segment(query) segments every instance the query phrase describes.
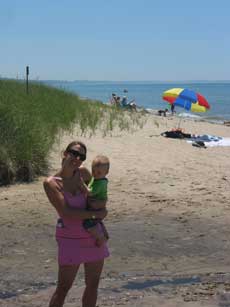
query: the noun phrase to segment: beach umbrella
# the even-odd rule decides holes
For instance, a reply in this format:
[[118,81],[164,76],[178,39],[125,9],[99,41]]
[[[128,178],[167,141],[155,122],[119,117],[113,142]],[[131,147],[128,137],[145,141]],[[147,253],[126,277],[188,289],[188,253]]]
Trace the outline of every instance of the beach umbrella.
[[182,107],[183,108],[189,111],[196,112],[206,112],[209,108],[210,110],[210,106],[206,99],[200,94],[193,91],[194,90],[179,88],[173,88],[168,90],[163,93],[162,98],[170,104],[174,104],[174,106]]

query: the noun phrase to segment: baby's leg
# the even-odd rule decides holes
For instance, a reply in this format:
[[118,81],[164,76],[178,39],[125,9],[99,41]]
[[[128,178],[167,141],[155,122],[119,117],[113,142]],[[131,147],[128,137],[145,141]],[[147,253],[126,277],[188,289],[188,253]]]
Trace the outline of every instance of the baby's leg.
[[96,245],[99,247],[101,247],[107,239],[104,234],[104,232],[101,232],[97,225],[94,225],[96,226],[87,229],[88,232],[92,234],[92,235],[96,240]]
[[109,234],[103,222],[100,222],[100,224],[102,228],[104,235],[107,240],[109,239]]

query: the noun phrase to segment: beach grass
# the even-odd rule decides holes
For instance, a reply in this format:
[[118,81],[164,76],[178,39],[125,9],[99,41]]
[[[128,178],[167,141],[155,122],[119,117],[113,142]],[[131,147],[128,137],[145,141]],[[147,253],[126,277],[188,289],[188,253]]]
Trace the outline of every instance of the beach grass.
[[7,80],[0,80],[0,185],[7,184],[17,181],[31,181],[40,175],[46,174],[49,166],[48,161],[48,155],[59,134],[63,131],[71,132],[76,125],[79,129],[79,135],[93,135],[97,130],[101,130],[103,135],[110,133],[116,126],[121,130],[131,130],[134,128],[142,128],[144,121],[143,114],[132,112],[125,112],[97,101],[93,101],[82,99],[77,95],[39,83],[30,83],[28,95],[26,91],[26,86],[23,81]]

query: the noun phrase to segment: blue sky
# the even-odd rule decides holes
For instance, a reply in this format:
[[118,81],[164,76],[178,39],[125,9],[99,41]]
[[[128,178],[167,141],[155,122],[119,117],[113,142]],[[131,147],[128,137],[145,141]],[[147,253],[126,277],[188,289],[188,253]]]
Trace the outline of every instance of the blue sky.
[[74,0],[44,0],[36,1],[22,0],[6,1],[0,0],[0,10],[1,64],[0,75],[4,77],[23,78],[25,74],[25,66],[30,65],[30,78],[65,80],[153,80],[171,81],[178,80],[230,80],[230,0],[193,0],[189,1],[181,0]]

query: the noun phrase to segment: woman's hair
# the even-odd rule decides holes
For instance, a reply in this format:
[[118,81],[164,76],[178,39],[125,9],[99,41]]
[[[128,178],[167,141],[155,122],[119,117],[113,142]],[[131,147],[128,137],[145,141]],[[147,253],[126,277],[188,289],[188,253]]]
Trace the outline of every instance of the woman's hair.
[[87,148],[85,144],[83,142],[79,141],[72,141],[71,144],[70,142],[68,146],[67,146],[65,151],[68,152],[73,146],[78,145],[80,145],[84,150],[86,155],[87,153]]

